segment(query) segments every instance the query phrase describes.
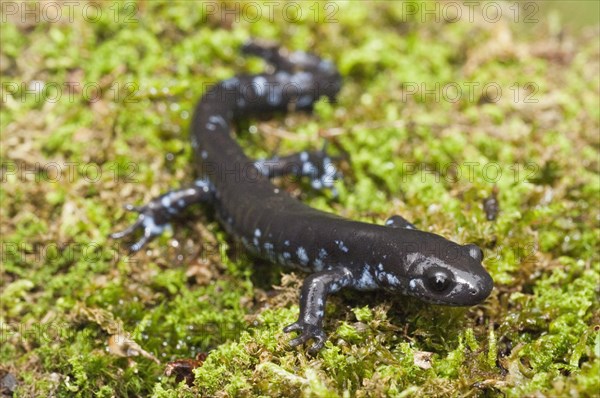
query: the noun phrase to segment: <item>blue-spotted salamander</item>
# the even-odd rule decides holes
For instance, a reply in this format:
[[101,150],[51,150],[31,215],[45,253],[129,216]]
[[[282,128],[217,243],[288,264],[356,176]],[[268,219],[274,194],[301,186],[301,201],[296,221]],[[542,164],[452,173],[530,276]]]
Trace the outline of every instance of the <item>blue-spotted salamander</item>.
[[141,207],[125,206],[139,214],[136,222],[124,231],[112,234],[112,238],[120,238],[141,230],[141,239],[130,247],[135,252],[162,232],[171,220],[189,206],[196,203],[208,203],[214,208],[217,218],[227,232],[239,240],[253,253],[278,263],[295,267],[310,273],[304,281],[300,296],[299,320],[284,328],[285,332],[300,332],[290,343],[292,347],[314,341],[308,352],[314,353],[321,349],[327,338],[322,326],[327,296],[345,287],[362,291],[380,289],[416,297],[426,302],[458,306],[470,306],[482,302],[491,292],[494,282],[482,265],[483,251],[474,244],[460,245],[435,234],[420,230],[399,215],[391,216],[383,226],[354,221],[309,207],[274,186],[269,178],[289,174],[310,177],[314,188],[331,188],[335,169],[326,151],[308,151],[267,161],[253,161],[246,156],[232,135],[232,123],[240,118],[293,110],[311,110],[315,101],[324,96],[333,101],[341,86],[341,76],[333,64],[314,55],[302,52],[288,52],[278,47],[251,42],[243,47],[243,53],[261,57],[275,69],[271,72],[254,75],[241,75],[217,83],[203,95],[195,109],[191,127],[191,137],[199,178],[190,186],[165,193]]

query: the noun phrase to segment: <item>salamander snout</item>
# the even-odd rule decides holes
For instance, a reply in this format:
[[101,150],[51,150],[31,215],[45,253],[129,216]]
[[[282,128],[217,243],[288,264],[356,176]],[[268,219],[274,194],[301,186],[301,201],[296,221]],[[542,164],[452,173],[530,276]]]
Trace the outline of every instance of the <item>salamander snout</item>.
[[473,266],[473,271],[466,280],[466,289],[470,297],[468,300],[469,303],[478,303],[484,301],[490,294],[493,288],[493,281],[491,277],[481,264],[483,260],[483,252],[476,244],[468,244],[463,247],[468,251],[469,256],[479,264]]
[[493,280],[482,264],[483,258],[483,252],[476,244],[467,244],[462,247],[468,256],[463,260],[459,262],[466,266],[454,268],[455,279],[457,284],[451,299],[454,305],[474,305],[483,302],[490,294],[493,288]]
[[490,294],[493,288],[493,281],[490,275],[485,270],[481,270],[483,271],[477,275],[474,275],[468,283],[469,284],[468,293],[469,297],[467,301],[468,305],[476,304],[484,301]]

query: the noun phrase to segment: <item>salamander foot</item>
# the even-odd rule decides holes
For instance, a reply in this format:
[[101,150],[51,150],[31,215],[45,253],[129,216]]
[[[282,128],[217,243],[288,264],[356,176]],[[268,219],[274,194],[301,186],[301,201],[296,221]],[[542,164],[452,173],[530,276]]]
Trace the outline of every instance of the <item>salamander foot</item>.
[[337,195],[337,191],[334,186],[335,181],[341,178],[341,173],[337,168],[334,163],[338,158],[329,156],[326,151],[326,145],[323,149],[314,151],[305,151],[285,156],[279,156],[269,159],[258,160],[254,163],[256,168],[264,175],[270,178],[292,175],[299,177],[306,177],[310,179],[312,188],[317,190],[330,189],[335,198]]
[[191,186],[184,188],[171,191],[153,199],[145,205],[140,207],[128,204],[124,206],[125,210],[140,213],[134,224],[122,231],[114,233],[108,236],[114,239],[120,239],[134,233],[138,230],[143,231],[142,237],[130,247],[131,252],[138,252],[143,246],[156,237],[162,234],[167,227],[170,227],[170,221],[175,217],[181,214],[191,205],[198,203],[209,203],[213,197],[213,190],[212,185],[208,180],[198,179]]
[[133,234],[138,230],[143,231],[142,237],[136,242],[129,246],[130,252],[137,252],[150,241],[164,232],[165,228],[170,227],[168,211],[162,206],[160,202],[157,203],[157,198],[148,203],[147,205],[139,207],[128,204],[124,206],[125,210],[139,213],[137,220],[125,230],[113,233],[109,235],[112,239],[120,239]]
[[288,344],[293,347],[303,344],[312,339],[316,342],[309,348],[308,353],[314,355],[320,350],[322,349],[326,340],[326,335],[323,329],[319,326],[298,321],[282,329],[286,333],[296,331],[300,332],[299,336],[291,340]]

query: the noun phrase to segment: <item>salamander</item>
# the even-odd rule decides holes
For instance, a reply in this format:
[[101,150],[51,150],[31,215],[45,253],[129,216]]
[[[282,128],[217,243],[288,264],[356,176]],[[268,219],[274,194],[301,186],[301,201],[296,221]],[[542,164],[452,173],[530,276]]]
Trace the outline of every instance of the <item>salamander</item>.
[[381,289],[394,293],[412,296],[429,303],[457,306],[471,306],[486,300],[493,287],[493,280],[482,265],[483,251],[474,244],[461,245],[436,234],[420,230],[401,216],[395,214],[382,225],[355,221],[312,208],[271,183],[274,176],[291,175],[310,178],[313,188],[332,188],[336,170],[331,158],[325,150],[306,151],[269,160],[250,160],[232,135],[233,122],[244,118],[291,111],[310,111],[321,96],[333,101],[341,87],[342,78],[333,63],[307,52],[290,52],[276,46],[250,42],[242,47],[243,53],[263,58],[274,70],[254,75],[239,75],[217,83],[207,90],[196,105],[191,125],[191,138],[198,178],[191,185],[165,193],[141,207],[126,205],[125,209],[139,213],[136,221],[128,229],[110,235],[116,239],[141,232],[141,238],[129,248],[136,252],[153,238],[161,234],[171,220],[192,204],[205,203],[212,207],[219,222],[226,231],[241,242],[250,252],[279,264],[295,267],[308,273],[301,288],[299,320],[283,328],[284,332],[299,332],[289,343],[293,347],[313,341],[308,353],[315,353],[322,348],[326,340],[323,324],[327,296],[346,288],[362,291]]

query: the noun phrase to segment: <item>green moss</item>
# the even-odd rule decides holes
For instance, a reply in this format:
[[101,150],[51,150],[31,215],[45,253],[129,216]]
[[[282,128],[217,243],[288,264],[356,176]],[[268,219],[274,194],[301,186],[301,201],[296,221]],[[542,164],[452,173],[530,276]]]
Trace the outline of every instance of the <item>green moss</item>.
[[[224,17],[197,2],[106,2],[97,21],[84,20],[77,5],[74,21],[29,23],[10,18],[0,25],[2,97],[0,111],[2,231],[0,317],[0,371],[14,374],[19,383],[14,396],[149,396],[158,397],[235,396],[419,397],[424,396],[593,396],[600,388],[600,312],[597,287],[600,281],[597,136],[600,108],[597,31],[569,32],[555,15],[537,24],[486,23],[481,17],[452,23],[424,21],[407,3],[297,3],[300,8],[275,3],[272,16],[230,1],[223,6],[241,12]],[[256,73],[264,69],[264,61],[240,57],[239,46],[250,37],[272,39],[291,49],[310,50],[334,60],[346,80],[336,103],[318,102],[312,115],[293,114],[268,121],[252,120],[242,123],[238,141],[252,157],[320,147],[327,139],[333,154],[349,157],[340,164],[344,178],[336,183],[339,196],[312,191],[302,182],[287,188],[303,187],[302,200],[315,207],[360,220],[382,223],[390,214],[401,214],[421,228],[462,243],[474,242],[484,248],[486,265],[497,285],[485,304],[467,309],[430,306],[411,299],[382,294],[351,294],[330,298],[325,325],[329,338],[323,350],[311,358],[304,348],[288,349],[282,328],[296,319],[300,277],[279,276],[281,270],[246,255],[200,208],[142,252],[131,256],[107,235],[134,218],[120,209],[123,202],[139,203],[193,178],[194,170],[187,132],[195,101],[210,84],[238,73]],[[163,374],[167,362],[209,352],[191,387]],[[121,357],[109,349],[111,336],[130,336],[148,355]],[[471,83],[500,85],[503,95],[496,103],[476,88],[471,98],[465,88]],[[76,90],[57,99],[51,88],[68,82],[100,88],[98,93]],[[496,189],[500,212],[494,221],[488,221],[481,202]],[[447,85],[464,89],[457,101],[445,99]],[[38,80],[49,89],[36,94],[29,87]],[[282,285],[273,292],[270,281]],[[245,132],[252,124],[255,134]]]

